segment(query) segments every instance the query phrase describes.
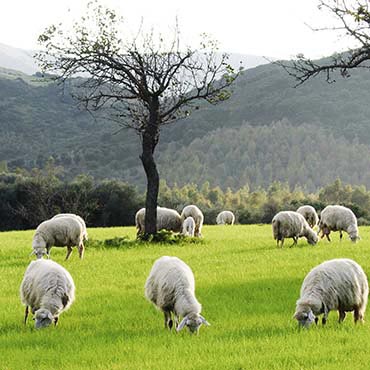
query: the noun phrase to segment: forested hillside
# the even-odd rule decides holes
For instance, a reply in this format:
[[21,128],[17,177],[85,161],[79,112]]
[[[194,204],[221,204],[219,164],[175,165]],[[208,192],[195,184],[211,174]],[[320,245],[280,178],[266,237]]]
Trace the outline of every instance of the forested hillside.
[[[346,183],[370,185],[370,123],[368,119],[370,115],[370,73],[366,70],[354,71],[351,78],[344,80],[339,77],[333,85],[317,79],[297,88],[293,88],[294,83],[281,68],[270,64],[245,71],[234,86],[234,94],[230,100],[217,106],[203,104],[187,119],[166,127],[163,131],[157,153],[159,173],[168,183],[181,185],[191,182],[200,185],[207,181],[213,186],[239,188],[247,184],[253,189],[259,186],[268,186],[273,180],[286,181],[290,186],[301,185],[311,192],[339,177]],[[67,91],[62,91],[59,87],[43,82],[38,78],[0,70],[0,160],[12,170],[18,167],[30,169],[34,167],[44,167],[49,157],[53,156],[55,165],[61,166],[60,176],[68,180],[83,172],[98,178],[117,178],[142,187],[145,180],[139,157],[140,143],[135,133],[122,129],[116,124],[79,110]]]

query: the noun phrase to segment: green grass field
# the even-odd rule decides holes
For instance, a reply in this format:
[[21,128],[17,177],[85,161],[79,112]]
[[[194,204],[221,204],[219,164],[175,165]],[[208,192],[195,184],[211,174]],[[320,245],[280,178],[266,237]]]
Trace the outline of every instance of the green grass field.
[[[35,330],[31,319],[25,327],[23,323],[24,308],[19,299],[19,287],[25,270],[31,260],[30,254],[33,231],[0,233],[0,370],[31,369],[130,369],[134,370],[189,369],[370,369],[370,355],[367,350],[370,339],[370,320],[363,325],[354,325],[351,313],[342,325],[337,324],[337,312],[331,312],[326,328],[319,325],[308,330],[299,330],[293,316],[302,281],[310,269],[325,260],[340,257],[354,258],[370,276],[370,227],[360,228],[361,241],[353,245],[347,238],[340,244],[338,233],[334,233],[332,243],[323,240],[315,247],[309,246],[304,239],[300,240],[297,247],[289,248],[291,241],[287,239],[285,249],[276,249],[270,225],[204,226],[203,231],[204,243],[162,244],[142,244],[132,247],[86,249],[84,260],[80,261],[75,249],[69,261],[64,261],[66,248],[53,248],[50,253],[53,259],[67,268],[73,277],[76,285],[76,299],[70,310],[60,315],[59,326]],[[177,256],[185,261],[193,270],[196,282],[196,295],[203,307],[202,313],[212,326],[201,328],[198,336],[191,335],[185,330],[179,333],[166,331],[163,326],[163,315],[144,298],[144,283],[154,261],[163,254]],[[88,229],[90,239],[101,240],[125,236],[135,239],[135,228]]]

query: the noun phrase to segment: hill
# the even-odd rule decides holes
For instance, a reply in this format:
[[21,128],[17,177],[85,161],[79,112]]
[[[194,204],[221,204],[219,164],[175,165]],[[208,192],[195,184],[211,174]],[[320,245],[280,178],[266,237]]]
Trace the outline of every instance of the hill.
[[33,58],[34,51],[30,50],[26,50],[12,47],[11,46],[0,43],[0,67],[20,71],[29,74],[33,74],[37,72],[38,68]]
[[[336,84],[328,84],[320,79],[313,80],[299,88],[293,88],[294,83],[283,70],[271,64],[249,69],[236,81],[232,99],[215,107],[204,104],[187,119],[164,128],[156,153],[160,174],[170,184],[176,182],[180,185],[191,181],[200,185],[207,180],[212,185],[237,188],[248,183],[251,188],[268,185],[273,180],[287,181],[291,186],[300,185],[311,191],[340,177],[345,183],[370,185],[370,178],[367,174],[370,163],[370,113],[369,96],[370,74],[365,70],[354,71],[351,78],[345,80],[338,78]],[[69,179],[83,172],[99,178],[119,178],[142,187],[146,181],[139,158],[140,143],[134,132],[119,129],[116,124],[79,110],[67,91],[63,93],[57,86],[43,83],[39,78],[3,71],[0,75],[0,161],[6,161],[10,169],[42,167],[50,156],[65,169],[64,176]]]

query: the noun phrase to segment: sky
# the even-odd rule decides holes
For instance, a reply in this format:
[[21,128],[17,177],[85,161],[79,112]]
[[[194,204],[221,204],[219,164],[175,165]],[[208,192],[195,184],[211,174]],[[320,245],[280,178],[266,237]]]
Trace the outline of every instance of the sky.
[[[337,34],[329,31],[314,32],[310,27],[317,28],[329,27],[333,22],[333,18],[317,8],[317,0],[231,0],[225,1],[201,0],[100,0],[101,4],[108,5],[122,15],[132,33],[138,29],[141,19],[148,28],[152,26],[165,34],[172,29],[177,17],[181,32],[188,44],[199,39],[199,35],[204,32],[219,41],[221,50],[230,53],[238,53],[284,59],[290,59],[299,53],[312,58],[318,58],[330,55],[334,52],[343,51],[351,45]],[[38,49],[37,37],[49,25],[79,18],[86,8],[87,0],[5,0],[0,3],[0,43],[24,49]]]

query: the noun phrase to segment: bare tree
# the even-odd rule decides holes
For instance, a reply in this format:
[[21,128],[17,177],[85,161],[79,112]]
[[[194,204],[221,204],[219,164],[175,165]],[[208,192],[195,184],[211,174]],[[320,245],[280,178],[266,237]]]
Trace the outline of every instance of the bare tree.
[[140,31],[128,41],[120,38],[120,27],[124,21],[112,10],[95,3],[89,3],[86,15],[73,25],[72,31],[64,31],[61,25],[48,27],[38,39],[45,50],[36,55],[42,70],[56,75],[56,79],[65,86],[67,81],[74,86],[74,95],[88,111],[109,110],[112,119],[118,121],[121,126],[134,129],[141,139],[142,151],[140,157],[147,177],[146,210],[145,228],[147,236],[156,233],[156,211],[159,186],[159,176],[153,155],[159,140],[161,127],[188,116],[196,108],[195,103],[201,99],[213,104],[229,99],[231,92],[229,88],[240,72],[233,69],[228,63],[228,54],[217,54],[217,43],[203,35],[199,49],[183,47],[180,41],[180,31],[176,24],[170,41],[153,31],[147,32]]
[[329,28],[313,29],[316,31],[333,31],[344,37],[348,37],[355,42],[356,47],[347,51],[347,52],[335,54],[325,60],[317,61],[304,57],[302,54],[297,55],[296,59],[290,62],[279,61],[275,63],[284,68],[289,74],[295,78],[297,82],[297,86],[302,84],[311,78],[323,74],[329,83],[335,82],[334,72],[339,71],[340,75],[345,78],[350,77],[350,70],[356,68],[370,68],[369,59],[370,61],[370,12],[368,0],[320,0],[318,8],[333,15],[336,21],[336,25]]

